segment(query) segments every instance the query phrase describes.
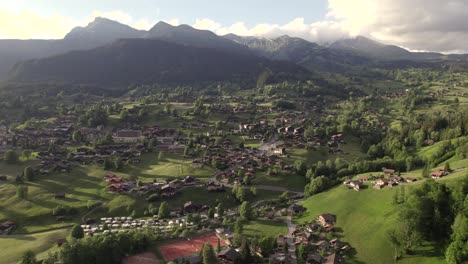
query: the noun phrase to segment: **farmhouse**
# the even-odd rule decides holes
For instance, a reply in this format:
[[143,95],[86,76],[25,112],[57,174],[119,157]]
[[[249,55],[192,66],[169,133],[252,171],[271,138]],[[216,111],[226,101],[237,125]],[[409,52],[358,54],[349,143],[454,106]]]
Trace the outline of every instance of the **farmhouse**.
[[195,204],[191,201],[189,201],[184,204],[183,209],[184,213],[194,213],[198,212],[198,211],[200,208],[201,207]]
[[167,184],[161,187],[161,196],[164,197],[171,197],[175,195],[176,189],[176,188],[169,184]]
[[334,216],[332,214],[326,213],[318,216],[318,220],[323,226],[328,225],[334,224],[336,220]]
[[15,223],[11,221],[5,221],[7,222],[0,223],[0,234],[4,235],[8,235],[10,232],[16,228],[16,223]]
[[391,169],[384,169],[383,172],[385,175],[393,175],[395,172],[395,170]]
[[218,263],[223,264],[233,264],[238,262],[238,261],[241,257],[240,253],[239,253],[234,249],[230,247],[227,248],[221,251],[217,254],[218,262]]
[[354,190],[359,191],[361,187],[361,182],[359,181],[351,181],[349,185],[354,189]]
[[300,205],[294,204],[292,207],[292,211],[296,214],[300,214],[306,211],[306,208]]

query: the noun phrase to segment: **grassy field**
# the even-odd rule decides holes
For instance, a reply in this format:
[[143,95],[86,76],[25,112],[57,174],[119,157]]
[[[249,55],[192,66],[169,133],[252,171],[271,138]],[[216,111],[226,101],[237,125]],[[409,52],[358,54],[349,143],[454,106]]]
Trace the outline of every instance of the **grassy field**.
[[54,246],[57,241],[57,239],[64,238],[68,235],[70,229],[61,229],[57,230],[51,231],[28,235],[17,235],[9,237],[0,237],[0,248],[2,249],[0,255],[1,258],[0,263],[16,263],[24,252],[28,250],[31,250],[37,254],[37,258],[41,259],[47,256],[47,251]]
[[139,177],[143,181],[156,179],[159,180],[164,180],[172,178],[181,178],[190,175],[197,178],[207,180],[210,178],[214,171],[211,167],[206,166],[200,169],[196,169],[192,167],[192,160],[183,158],[182,155],[178,154],[164,153],[164,159],[161,161],[157,161],[158,153],[147,153],[142,155],[141,162],[138,164],[125,167],[122,171],[123,174],[135,176]]
[[244,226],[243,234],[247,236],[253,237],[258,236],[268,236],[276,238],[278,235],[283,234],[287,234],[287,227],[285,223],[283,222],[274,222],[270,220],[260,219],[256,219],[258,220],[251,221],[245,225]]
[[290,190],[300,191],[302,192],[306,183],[305,177],[298,175],[294,173],[282,174],[284,175],[270,176],[264,172],[260,172],[255,174],[255,178],[251,181],[253,185],[261,185],[274,186],[286,188]]

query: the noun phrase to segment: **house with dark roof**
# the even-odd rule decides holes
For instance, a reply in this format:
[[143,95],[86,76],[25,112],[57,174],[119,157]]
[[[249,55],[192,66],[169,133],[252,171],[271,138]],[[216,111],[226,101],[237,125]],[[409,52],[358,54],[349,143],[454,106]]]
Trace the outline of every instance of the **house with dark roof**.
[[217,254],[218,263],[223,264],[233,264],[238,262],[239,259],[240,261],[241,256],[239,252],[238,252],[234,249],[230,247],[227,248],[221,251]]
[[318,216],[318,219],[319,221],[323,226],[328,225],[334,224],[336,220],[334,216],[332,214],[326,213]]

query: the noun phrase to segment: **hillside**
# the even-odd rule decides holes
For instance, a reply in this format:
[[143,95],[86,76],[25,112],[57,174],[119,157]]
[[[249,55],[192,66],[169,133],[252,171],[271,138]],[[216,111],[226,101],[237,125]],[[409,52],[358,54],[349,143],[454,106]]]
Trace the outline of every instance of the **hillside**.
[[[364,189],[358,192],[346,188],[341,184],[325,192],[312,196],[302,203],[307,209],[307,213],[295,220],[300,223],[310,222],[318,215],[324,213],[330,213],[336,215],[337,219],[336,225],[343,229],[340,233],[341,239],[351,244],[356,249],[356,254],[353,258],[352,263],[393,263],[393,250],[391,245],[388,241],[387,232],[391,228],[397,217],[397,205],[392,204],[392,198],[394,194],[400,186],[391,189],[386,187],[381,190],[374,190],[369,182]],[[429,263],[445,263],[444,254],[443,250],[439,250],[432,245],[426,243],[416,251],[414,255],[405,255],[397,263]],[[425,180],[420,177],[421,173],[419,170],[402,174],[402,177],[411,177],[420,178],[417,182],[404,184],[407,194],[414,188],[420,185]],[[450,184],[456,183],[459,178],[467,174],[465,170],[438,180]],[[457,161],[452,159],[451,163],[454,168],[468,167],[468,159]],[[369,173],[375,175],[380,172]]]
[[297,73],[302,74],[307,72],[296,65],[278,62],[274,62],[256,57],[226,52],[214,49],[200,48],[176,44],[158,40],[136,39],[125,39],[106,46],[86,51],[77,51],[48,58],[29,61],[16,65],[13,70],[11,80],[17,82],[27,82],[56,81],[68,83],[115,85],[127,85],[133,83],[189,83],[209,81],[236,80],[245,83],[254,83],[261,72],[267,68],[286,77],[293,77]]

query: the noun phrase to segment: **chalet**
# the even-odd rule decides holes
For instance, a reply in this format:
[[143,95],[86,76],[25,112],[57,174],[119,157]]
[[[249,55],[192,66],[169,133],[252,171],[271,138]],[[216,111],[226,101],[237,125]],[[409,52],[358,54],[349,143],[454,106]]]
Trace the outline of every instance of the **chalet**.
[[5,221],[7,222],[0,223],[0,234],[3,234],[8,235],[10,232],[16,228],[16,223],[15,223],[11,221]]
[[384,169],[383,172],[385,175],[393,175],[395,172],[395,170],[391,169]]
[[292,211],[296,214],[300,214],[306,211],[306,208],[300,205],[294,204],[292,207]]
[[66,194],[64,193],[56,193],[54,197],[56,199],[65,199],[66,198]]
[[302,134],[305,130],[304,126],[300,126],[300,127],[294,129],[294,134],[297,135]]
[[401,182],[403,182],[404,179],[402,177],[398,176],[391,176],[389,179],[390,181],[395,183],[397,184]]
[[286,148],[277,148],[275,149],[274,149],[273,153],[275,154],[282,155],[286,155]]
[[434,179],[438,179],[443,177],[445,175],[445,171],[436,171],[431,173],[431,177]]
[[183,183],[183,182],[177,179],[173,179],[175,180],[171,180],[169,183],[172,187],[176,188],[176,189],[181,187]]
[[207,190],[211,192],[224,191],[224,185],[219,183],[220,182],[211,181],[205,186],[207,186]]
[[376,185],[378,185],[382,187],[388,184],[389,180],[388,182],[388,179],[384,178],[382,178],[376,181]]
[[126,129],[124,130],[120,130],[116,131],[112,137],[112,138],[115,143],[136,143],[144,141],[145,137],[143,135],[142,137],[142,132],[138,130],[134,130]]
[[217,254],[218,263],[223,264],[232,264],[236,263],[240,260],[241,256],[236,250],[230,247],[227,248],[221,251]]
[[8,177],[5,175],[0,175],[0,181],[7,181]]
[[355,190],[358,191],[360,191],[360,189],[362,186],[360,181],[354,180],[356,181],[351,181],[349,185]]
[[369,180],[370,179],[366,176],[358,176],[358,180],[361,182],[368,182]]
[[118,193],[122,192],[122,184],[118,183],[113,183],[108,186],[109,191],[111,192]]
[[339,141],[342,140],[343,136],[343,134],[336,134],[331,136],[331,140],[335,141]]
[[417,181],[417,179],[409,177],[406,177],[405,181],[406,179],[406,182],[413,182]]
[[184,185],[194,185],[196,183],[196,179],[194,177],[190,176],[186,176],[183,181]]
[[164,197],[171,197],[175,195],[176,189],[177,188],[175,188],[169,184],[167,184],[161,187],[161,196]]
[[326,213],[318,216],[318,220],[323,226],[327,225],[334,224],[336,220],[334,216],[332,214]]
[[194,213],[199,212],[197,211],[201,208],[199,206],[195,204],[191,201],[184,203],[183,209],[184,213]]
[[312,253],[308,255],[306,261],[307,264],[321,264],[322,262],[322,256],[318,253]]
[[326,250],[330,247],[330,243],[329,242],[325,240],[322,240],[314,244],[318,249],[322,250]]

